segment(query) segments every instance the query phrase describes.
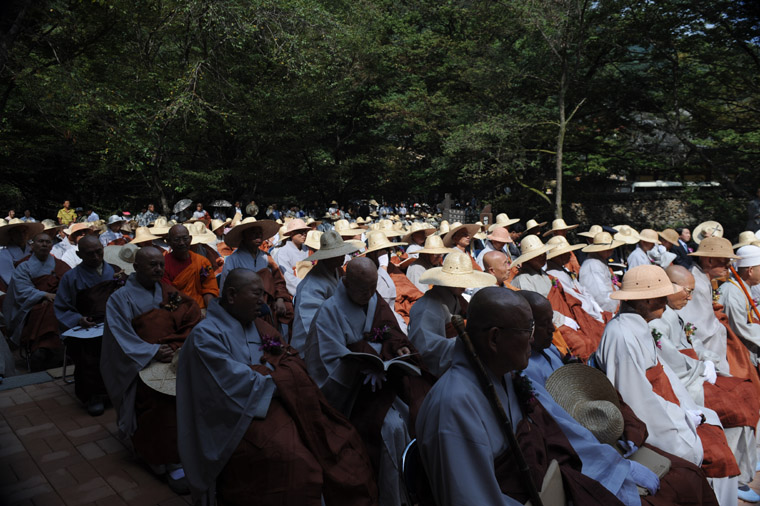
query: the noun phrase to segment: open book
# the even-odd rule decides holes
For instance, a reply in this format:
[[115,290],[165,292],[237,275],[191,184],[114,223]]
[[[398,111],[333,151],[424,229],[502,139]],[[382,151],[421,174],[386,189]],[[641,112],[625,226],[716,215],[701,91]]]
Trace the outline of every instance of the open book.
[[404,359],[412,355],[405,355],[393,358],[384,362],[379,356],[367,353],[359,352],[351,352],[341,357],[346,360],[353,360],[359,362],[363,368],[370,368],[385,372],[392,370],[396,370],[399,372],[410,375],[421,376],[421,370],[416,366],[410,363],[404,361]]

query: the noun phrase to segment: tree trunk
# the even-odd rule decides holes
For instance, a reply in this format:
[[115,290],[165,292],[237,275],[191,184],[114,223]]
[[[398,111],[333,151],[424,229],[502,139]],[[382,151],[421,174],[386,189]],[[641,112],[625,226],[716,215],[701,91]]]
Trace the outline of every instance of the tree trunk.
[[565,105],[567,82],[567,61],[562,61],[562,73],[560,79],[560,85],[558,97],[559,115],[559,129],[557,138],[555,168],[556,176],[555,199],[555,218],[560,220],[563,216],[562,212],[563,194],[563,151],[564,141],[567,125]]

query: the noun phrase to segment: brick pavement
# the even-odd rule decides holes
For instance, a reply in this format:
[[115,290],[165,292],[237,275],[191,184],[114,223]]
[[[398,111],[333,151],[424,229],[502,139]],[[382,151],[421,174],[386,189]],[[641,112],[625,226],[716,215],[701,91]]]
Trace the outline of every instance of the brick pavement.
[[181,506],[190,504],[189,496],[179,496],[172,492],[166,484],[137,462],[126,448],[116,437],[115,410],[109,407],[101,417],[89,417],[74,395],[73,385],[66,385],[59,380],[4,391],[0,391],[0,503],[5,506],[86,505],[109,506],[113,505],[168,506]]

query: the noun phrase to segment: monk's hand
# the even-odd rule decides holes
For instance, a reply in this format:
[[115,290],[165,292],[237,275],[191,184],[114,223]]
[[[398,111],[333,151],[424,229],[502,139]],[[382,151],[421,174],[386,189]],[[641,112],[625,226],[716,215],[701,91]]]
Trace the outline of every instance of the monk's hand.
[[397,350],[397,356],[402,356],[407,355],[411,353],[410,349],[406,346],[403,346]]
[[97,324],[89,317],[81,317],[78,322],[78,325],[83,328],[88,328],[93,326]]
[[275,311],[278,316],[283,316],[286,314],[287,310],[285,303],[283,298],[277,298],[274,304],[274,307]]
[[704,362],[704,371],[702,375],[709,384],[715,384],[717,377],[717,372],[715,368],[715,364],[709,360]]
[[366,369],[361,371],[365,376],[363,383],[364,385],[371,384],[372,393],[382,388],[382,383],[385,381],[386,377],[384,373],[377,371],[373,369]]
[[50,302],[54,302],[56,295],[57,294],[49,293],[45,293],[44,298],[46,301]]
[[660,481],[656,474],[638,462],[628,460],[630,464],[629,478],[637,485],[646,489],[651,495],[655,495],[660,487]]
[[161,344],[159,348],[154,357],[157,361],[166,363],[171,362],[174,352],[170,346],[165,344]]

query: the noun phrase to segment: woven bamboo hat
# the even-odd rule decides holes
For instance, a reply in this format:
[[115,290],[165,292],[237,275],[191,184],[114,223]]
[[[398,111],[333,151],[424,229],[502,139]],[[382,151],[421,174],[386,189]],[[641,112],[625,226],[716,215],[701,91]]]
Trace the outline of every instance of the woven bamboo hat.
[[370,252],[393,248],[406,245],[408,243],[400,242],[391,242],[386,235],[385,231],[381,230],[373,230],[368,232],[367,237],[367,248],[365,254]]
[[363,234],[364,230],[359,228],[352,228],[347,220],[343,219],[335,221],[334,227],[340,236],[345,237],[352,237]]
[[434,235],[429,235],[426,239],[423,249],[417,251],[417,253],[424,254],[441,254],[445,255],[451,253],[451,249],[445,247],[442,240],[440,236]]
[[319,250],[320,246],[320,239],[323,234],[323,231],[314,230],[310,230],[307,234],[306,240],[305,240],[304,244],[308,247],[314,250]]
[[593,239],[597,234],[602,232],[604,231],[602,227],[603,226],[597,225],[596,224],[591,226],[589,230],[585,232],[581,232],[577,233],[577,235],[587,237]]
[[117,266],[128,275],[134,272],[134,266],[135,256],[139,248],[136,244],[130,243],[122,246],[111,245],[104,248],[104,262]]
[[437,232],[438,235],[442,237],[449,232],[450,228],[450,223],[446,220],[442,220],[439,224]]
[[570,245],[566,238],[563,236],[555,236],[548,240],[546,244],[548,246],[552,246],[552,249],[547,254],[547,260],[585,247],[586,246],[582,244]]
[[744,231],[739,234],[738,242],[732,246],[735,249],[748,245],[750,245],[758,241],[758,239],[754,232],[750,231]]
[[735,254],[729,240],[721,237],[708,237],[701,241],[697,250],[697,251],[689,254],[689,256],[699,256],[719,258],[739,259],[740,257]]
[[520,265],[525,262],[550,251],[555,246],[551,245],[545,245],[537,235],[529,235],[522,240],[520,244],[521,254],[518,258],[513,261],[513,265]]
[[214,219],[211,221],[210,230],[212,232],[214,232],[221,227],[225,226],[231,222],[230,218],[226,219],[228,220],[223,221],[218,219]]
[[15,230],[20,230],[23,234],[25,243],[27,241],[44,230],[45,226],[41,223],[37,222],[25,222],[17,218],[14,218],[6,225],[0,228],[0,245],[6,246],[9,244],[11,232]]
[[697,226],[692,233],[692,239],[696,244],[700,244],[701,241],[708,237],[722,237],[724,232],[722,225],[716,221],[705,221]]
[[254,228],[260,228],[262,231],[262,239],[267,240],[274,236],[278,231],[280,227],[274,220],[256,220],[253,216],[245,219],[226,233],[225,238],[225,243],[232,248],[237,248],[241,242],[243,234],[246,230]]
[[624,421],[620,408],[619,399],[615,389],[605,374],[595,368],[582,364],[568,364],[558,369],[547,379],[545,387],[548,392],[559,405],[582,425],[595,435],[600,442],[615,446],[622,435],[624,430]]
[[209,244],[217,240],[216,235],[208,229],[202,221],[197,221],[197,222],[187,225],[188,230],[192,238],[191,241],[191,245],[204,244]]
[[456,222],[450,225],[449,230],[443,237],[443,241],[444,245],[450,248],[454,246],[453,239],[456,234],[461,230],[465,230],[466,228],[468,234],[472,237],[479,232],[480,228],[477,224],[463,224]]
[[538,223],[535,219],[531,219],[527,221],[525,225],[526,229],[524,233],[525,234],[529,234],[527,235],[534,233],[533,229],[537,229],[541,227],[546,225],[546,221]]
[[[65,225],[61,225],[56,223],[51,219],[44,219],[40,222],[43,224],[43,231],[46,231],[55,229],[56,231],[65,227]],[[6,224],[4,220],[2,220],[2,224],[0,225],[4,225]]]
[[472,288],[492,286],[496,285],[496,279],[493,275],[473,270],[472,262],[469,256],[459,251],[452,251],[445,258],[442,267],[436,267],[426,270],[421,276],[419,280],[419,284],[429,284],[441,286],[464,288]]
[[572,225],[567,225],[565,221],[561,219],[556,219],[552,221],[551,229],[543,233],[544,238],[545,237],[557,231],[569,230],[577,228],[579,226],[578,224]]
[[638,243],[640,240],[640,236],[636,230],[631,227],[627,225],[620,225],[614,228],[618,231],[613,238],[626,244],[631,245]]
[[138,227],[136,230],[134,239],[131,240],[129,244],[133,244],[135,245],[147,242],[151,242],[160,238],[159,236],[153,235],[148,227]]
[[153,224],[148,227],[151,233],[155,235],[160,236],[168,234],[171,225],[166,217],[160,216],[155,220]]
[[149,387],[161,393],[171,396],[176,396],[176,377],[179,353],[175,352],[171,362],[167,363],[152,361],[143,369],[139,373],[141,380]]
[[403,228],[403,224],[399,222],[394,223],[393,221],[389,220],[380,220],[377,230],[379,230],[385,233],[386,237],[390,238],[393,237],[401,237],[407,234]]
[[513,243],[511,236],[505,227],[497,227],[490,233],[486,237],[490,240],[505,243]]
[[666,241],[672,244],[677,245],[679,244],[679,235],[673,228],[669,228],[659,232],[659,236]]
[[661,244],[658,237],[658,233],[652,229],[644,229],[639,233],[640,241],[647,242],[655,244]]
[[603,231],[595,235],[594,238],[593,244],[587,246],[582,249],[583,252],[590,253],[604,251],[614,249],[625,244],[623,241],[613,239],[611,234]]
[[501,227],[507,227],[512,225],[520,221],[520,219],[509,218],[506,213],[499,213],[496,217],[495,221],[488,229],[489,232]]
[[341,257],[353,253],[359,250],[357,247],[344,241],[341,237],[339,233],[334,230],[330,230],[322,234],[319,241],[320,242],[318,251],[304,259],[308,261],[321,260],[330,258]]
[[426,223],[422,222],[416,222],[411,225],[408,233],[402,238],[403,241],[409,243],[411,242],[412,235],[418,232],[424,232],[426,237],[426,238],[435,233],[435,228]]
[[671,282],[663,268],[657,265],[639,265],[627,271],[623,278],[621,290],[613,292],[610,296],[611,299],[618,300],[637,300],[664,297],[679,292],[684,291],[682,287]]

